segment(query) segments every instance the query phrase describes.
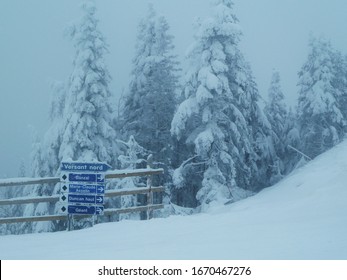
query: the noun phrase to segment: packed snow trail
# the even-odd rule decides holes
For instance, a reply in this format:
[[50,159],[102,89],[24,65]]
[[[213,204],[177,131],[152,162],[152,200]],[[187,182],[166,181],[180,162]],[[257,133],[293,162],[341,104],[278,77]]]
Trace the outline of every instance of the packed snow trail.
[[211,208],[209,212],[190,216],[174,216],[164,219],[155,219],[148,221],[124,221],[116,223],[100,224],[88,229],[70,232],[43,233],[0,237],[0,259],[347,259],[347,140],[295,172],[274,186],[263,190],[257,195],[230,205]]

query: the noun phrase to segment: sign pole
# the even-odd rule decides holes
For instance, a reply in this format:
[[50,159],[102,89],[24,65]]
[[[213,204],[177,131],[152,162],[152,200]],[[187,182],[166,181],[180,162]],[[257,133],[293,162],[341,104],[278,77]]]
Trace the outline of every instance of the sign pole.
[[97,219],[96,215],[93,215],[92,218],[92,226],[94,227],[96,223],[96,219]]
[[67,229],[68,231],[72,231],[73,229],[73,216],[72,214],[68,214]]

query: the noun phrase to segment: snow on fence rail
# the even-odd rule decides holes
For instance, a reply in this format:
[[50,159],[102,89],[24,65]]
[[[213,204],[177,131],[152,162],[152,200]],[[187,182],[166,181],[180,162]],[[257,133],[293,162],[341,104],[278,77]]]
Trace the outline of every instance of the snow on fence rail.
[[[147,187],[138,188],[121,190],[110,190],[105,192],[105,197],[113,197],[126,195],[143,194],[147,194],[147,199],[148,205],[144,206],[124,208],[120,209],[105,209],[104,215],[120,214],[147,211],[148,213],[148,217],[150,217],[153,210],[164,208],[163,204],[153,204],[153,193],[158,192],[162,192],[166,189],[163,187],[152,187],[150,177],[153,175],[161,174],[165,171],[162,168],[158,169],[146,168],[148,169],[124,170],[118,170],[105,173],[105,179],[121,178],[139,176],[148,176],[147,183]],[[60,182],[60,177],[32,178],[24,178],[4,179],[0,180],[0,187],[23,186],[41,184],[55,184]],[[0,200],[0,205],[7,205],[22,204],[46,202],[55,203],[59,201],[59,195],[54,195],[50,196],[30,197],[13,198],[2,200]],[[44,216],[16,217],[0,218],[0,224],[12,223],[44,221],[61,220],[68,220],[68,215],[46,215]],[[79,219],[92,216],[90,215],[79,215],[74,218]]]
[[[23,178],[1,179],[0,182],[0,187],[19,186],[27,185],[44,184],[55,184],[60,182],[60,178],[58,177],[33,178],[21,177]],[[143,176],[161,174],[164,172],[162,168],[158,169],[153,169],[148,168],[148,169],[123,170],[118,170],[105,173],[105,179],[121,178],[130,177]]]

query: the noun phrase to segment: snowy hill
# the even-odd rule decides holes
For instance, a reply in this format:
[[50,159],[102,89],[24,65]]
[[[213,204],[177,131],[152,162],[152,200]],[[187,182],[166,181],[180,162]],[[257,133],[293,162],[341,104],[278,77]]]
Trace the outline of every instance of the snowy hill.
[[187,216],[173,216],[166,219],[156,219],[149,221],[125,221],[117,223],[101,224],[89,229],[71,232],[63,232],[0,237],[0,259],[347,259],[347,140],[295,172],[273,187],[266,189],[254,196],[234,204],[212,209],[209,213]]

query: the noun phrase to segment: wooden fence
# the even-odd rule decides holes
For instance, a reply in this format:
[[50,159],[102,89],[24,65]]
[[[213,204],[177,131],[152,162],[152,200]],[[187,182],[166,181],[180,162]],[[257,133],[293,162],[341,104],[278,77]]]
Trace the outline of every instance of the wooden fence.
[[[163,204],[153,204],[153,193],[163,192],[165,187],[153,187],[151,184],[151,176],[164,173],[163,169],[157,169],[147,168],[145,169],[137,169],[129,171],[121,171],[123,170],[108,172],[105,175],[105,179],[123,178],[127,177],[142,176],[148,176],[147,182],[147,186],[139,188],[118,190],[109,190],[105,191],[105,197],[114,197],[128,195],[147,194],[147,206],[142,206],[116,209],[110,208],[104,210],[104,215],[108,215],[138,212],[147,211],[147,217],[150,218],[153,210],[159,209],[163,208]],[[60,177],[47,177],[45,178],[27,178],[5,179],[0,180],[0,187],[5,187],[22,186],[42,184],[55,184],[60,182]],[[0,200],[0,206],[7,205],[12,205],[36,203],[46,202],[49,203],[55,203],[59,201],[60,195],[53,195],[51,196],[27,197],[12,198]],[[27,222],[49,221],[60,220],[68,220],[69,215],[58,215],[33,216],[27,217],[14,217],[0,218],[0,224]],[[89,217],[93,215],[77,215],[73,218],[77,219]]]

